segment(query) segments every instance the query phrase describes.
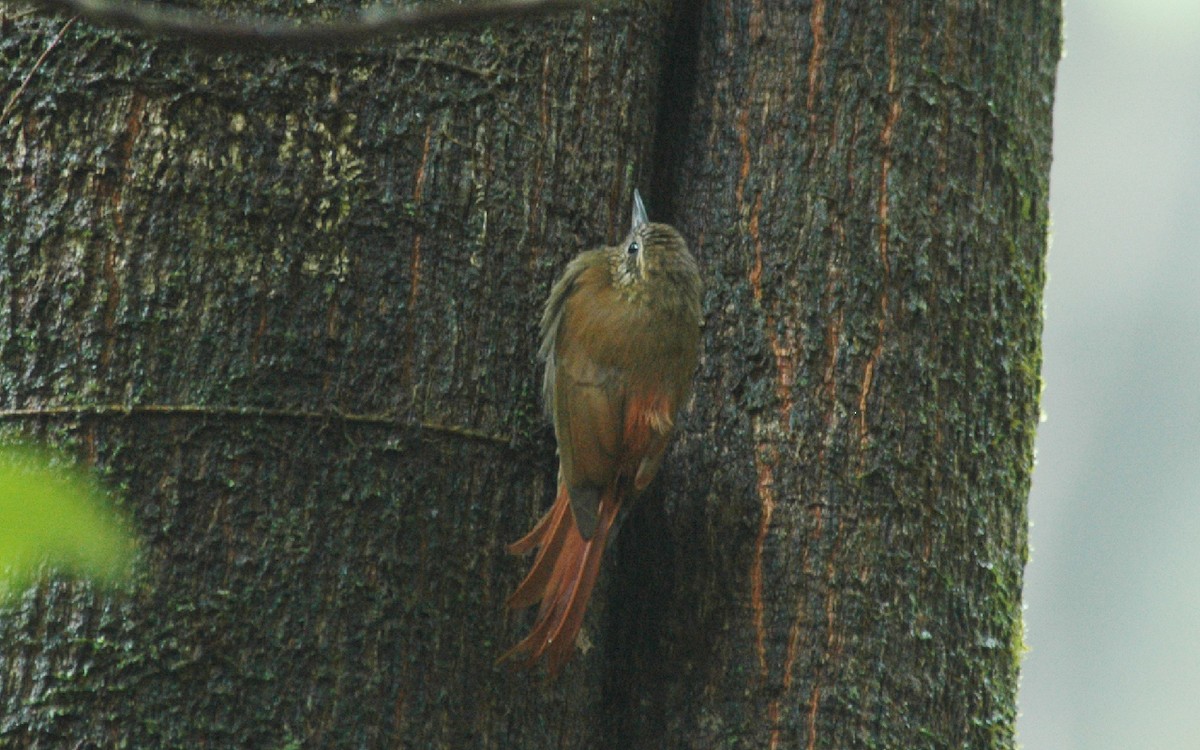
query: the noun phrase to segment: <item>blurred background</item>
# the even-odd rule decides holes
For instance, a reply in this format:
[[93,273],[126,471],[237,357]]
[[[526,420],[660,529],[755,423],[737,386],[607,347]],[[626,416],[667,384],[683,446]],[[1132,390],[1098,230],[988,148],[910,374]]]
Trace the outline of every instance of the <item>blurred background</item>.
[[1057,80],[1051,189],[1052,227],[1045,309],[1043,422],[1039,432],[1030,512],[1032,557],[1026,579],[1027,644],[1020,697],[1019,743],[1027,750],[1196,750],[1200,747],[1200,0],[1066,0],[1065,51]]

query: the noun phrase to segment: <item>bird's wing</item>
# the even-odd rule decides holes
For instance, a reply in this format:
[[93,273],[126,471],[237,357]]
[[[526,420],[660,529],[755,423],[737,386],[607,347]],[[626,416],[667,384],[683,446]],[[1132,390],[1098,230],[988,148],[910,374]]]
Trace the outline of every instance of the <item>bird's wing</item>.
[[558,444],[562,479],[567,487],[576,524],[586,540],[594,533],[601,492],[615,479],[620,459],[627,375],[619,359],[624,323],[611,317],[619,307],[606,263],[573,263],[552,294],[543,323],[543,356],[547,356],[546,395],[552,414]]
[[554,420],[559,449],[562,478],[568,489],[572,509],[580,532],[586,540],[593,535],[601,491],[615,479],[621,447],[623,407],[623,388],[620,373],[613,368],[599,365],[578,347],[572,347],[567,339],[562,339],[556,362]]

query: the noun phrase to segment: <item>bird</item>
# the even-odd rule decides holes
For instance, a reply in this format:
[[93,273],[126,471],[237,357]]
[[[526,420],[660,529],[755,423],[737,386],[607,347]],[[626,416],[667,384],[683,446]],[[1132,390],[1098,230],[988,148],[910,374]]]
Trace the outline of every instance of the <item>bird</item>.
[[702,284],[698,266],[681,234],[670,225],[649,222],[641,195],[634,189],[630,231],[620,244],[578,253],[553,286],[541,317],[539,358],[544,360],[543,399],[556,436],[559,464],[556,500],[527,535],[507,547],[515,555],[538,550],[530,570],[505,602],[510,611],[541,603],[531,631],[498,660],[533,669],[544,656],[550,679],[556,677],[573,654],[606,545],[620,511],[648,486],[661,466],[680,411],[689,398],[700,355]]

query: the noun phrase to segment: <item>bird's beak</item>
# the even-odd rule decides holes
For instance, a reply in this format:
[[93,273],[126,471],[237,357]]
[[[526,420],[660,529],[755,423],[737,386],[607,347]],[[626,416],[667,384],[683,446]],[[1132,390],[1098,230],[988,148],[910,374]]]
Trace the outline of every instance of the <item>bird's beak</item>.
[[649,223],[643,202],[639,192],[635,189],[633,195],[632,220],[631,231],[636,230],[639,226]]

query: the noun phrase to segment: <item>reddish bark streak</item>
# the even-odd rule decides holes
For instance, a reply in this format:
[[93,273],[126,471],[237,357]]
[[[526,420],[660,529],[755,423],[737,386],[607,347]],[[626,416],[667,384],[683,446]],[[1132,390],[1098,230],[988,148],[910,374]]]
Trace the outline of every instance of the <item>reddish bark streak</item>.
[[761,0],[753,0],[748,22],[748,29],[750,41],[754,43],[758,42],[764,35],[765,19],[765,12]]
[[100,359],[101,370],[107,370],[114,350],[116,337],[115,324],[116,313],[119,303],[121,292],[120,281],[116,272],[117,241],[113,240],[109,245],[103,261],[103,277],[105,282],[107,294],[104,310],[104,343]]
[[763,557],[765,544],[775,505],[773,472],[771,464],[764,457],[764,448],[761,443],[756,453],[756,467],[758,475],[757,488],[762,507],[762,513],[759,530],[755,545],[754,563],[751,570],[751,592],[755,634],[756,651],[761,675],[765,680],[768,673],[765,642],[766,634],[764,622],[763,579]]
[[[405,382],[411,382],[411,377],[415,346],[415,330],[413,324],[417,317],[414,312],[419,295],[422,270],[421,243],[423,235],[418,231],[414,233],[410,254],[410,289],[407,302],[408,321],[405,331],[405,339],[408,343],[404,359],[403,369]],[[433,123],[429,121],[427,125],[421,158],[415,174],[413,193],[413,203],[419,205],[422,199],[426,175],[426,170],[430,154]]]
[[859,422],[860,444],[864,449],[868,438],[867,405],[877,363],[882,353],[889,305],[888,288],[890,281],[889,238],[889,202],[888,181],[892,158],[892,144],[895,127],[901,112],[901,105],[897,90],[898,70],[897,42],[898,26],[893,9],[888,9],[887,51],[889,66],[887,89],[890,104],[881,135],[882,163],[880,174],[878,214],[879,232],[878,246],[883,272],[882,291],[880,297],[880,309],[876,344],[865,367],[859,400]]
[[839,308],[834,314],[826,331],[828,358],[823,380],[825,388],[825,399],[830,409],[826,419],[826,429],[832,429],[835,413],[833,407],[836,401],[837,382],[836,367],[840,345],[840,335],[843,324],[843,311]]
[[770,742],[769,746],[770,750],[774,750],[778,748],[781,737],[781,729],[779,725],[779,717],[780,699],[776,698],[770,702],[768,709],[768,723],[771,728]]
[[878,214],[880,230],[879,249],[884,269],[885,277],[891,271],[888,256],[888,229],[889,205],[888,180],[892,159],[892,145],[894,129],[900,115],[901,105],[896,89],[898,74],[898,60],[896,48],[897,23],[893,13],[889,10],[888,17],[887,50],[889,65],[887,92],[890,104],[881,135],[882,157]]
[[760,193],[751,214],[749,224],[749,232],[754,244],[755,254],[755,261],[749,275],[749,280],[755,301],[761,305],[762,301],[762,293],[761,282],[763,266],[762,246],[759,233],[759,218],[762,202],[762,198]]
[[539,111],[539,118],[543,133],[547,135],[550,131],[549,108],[549,86],[551,53],[548,48],[543,58],[541,95]]
[[[775,317],[768,312],[765,321],[768,335],[777,366],[777,376],[776,393],[780,403],[781,424],[786,426],[790,421],[793,404],[791,389],[794,382],[795,363],[793,362],[794,342],[790,326],[786,335],[782,336],[777,332]],[[763,197],[759,192],[752,209],[748,226],[755,252],[755,261],[749,273],[749,280],[754,299],[761,307],[763,299],[762,285],[763,261],[763,248],[759,231]]]
[[[410,272],[411,284],[408,302],[410,310],[414,308],[418,295],[421,276],[421,257],[420,248],[422,235],[415,231],[410,256]],[[431,121],[427,126],[421,158],[416,173],[413,194],[413,204],[421,204],[424,185],[426,177],[426,169],[430,152],[433,123]]]
[[808,733],[808,737],[807,750],[813,750],[816,746],[816,721],[819,704],[820,694],[820,686],[815,683],[810,697],[809,708],[808,723],[807,727]]
[[738,141],[740,146],[742,158],[738,180],[735,190],[735,199],[740,209],[744,202],[744,189],[749,176],[751,165],[751,151],[749,145],[749,131],[748,127],[749,109],[744,106],[737,115],[737,121]]
[[121,285],[117,270],[117,258],[125,231],[124,218],[121,209],[123,194],[122,188],[127,179],[129,162],[136,142],[141,132],[146,100],[146,95],[135,92],[131,98],[124,132],[115,145],[117,160],[112,172],[101,173],[96,182],[96,193],[100,204],[96,208],[103,213],[102,204],[107,201],[115,236],[111,239],[104,257],[102,271],[107,293],[103,314],[104,342],[100,358],[101,369],[108,369],[116,343],[116,315],[121,295]]
[[123,214],[119,211],[123,198],[123,187],[128,175],[128,165],[131,160],[134,146],[141,132],[146,100],[146,95],[135,92],[131,98],[129,114],[126,119],[126,126],[122,138],[118,141],[116,149],[117,159],[115,171],[115,178],[112,183],[112,192],[109,197],[113,210],[113,222],[118,234],[124,234]]
[[726,0],[724,7],[724,20],[723,27],[725,31],[725,37],[726,49],[730,57],[734,55],[736,48],[733,37],[734,21],[734,13],[732,0]]
[[818,78],[824,63],[825,41],[824,16],[825,12],[825,5],[824,0],[815,0],[810,13],[810,24],[813,40],[813,45],[808,68],[808,90],[806,102],[806,107],[809,113],[810,126],[815,122],[816,114],[814,107],[817,89]]
[[250,358],[252,362],[257,362],[259,357],[259,347],[267,326],[267,314],[262,303],[260,307],[259,321],[251,341]]
[[839,518],[826,568],[826,591],[828,592],[826,600],[826,622],[828,634],[826,645],[827,652],[833,656],[840,655],[840,646],[836,651],[834,647],[837,641],[835,626],[836,619],[835,615],[838,589],[834,584],[836,568],[834,562],[838,557],[842,536],[844,522]]
[[[796,616],[789,629],[788,645],[785,658],[783,684],[785,694],[790,692],[794,679],[794,666],[799,653],[801,633],[806,611],[805,604],[805,597],[801,595],[796,607]],[[805,545],[801,567],[801,571],[808,571],[810,567],[809,551],[812,545]],[[818,527],[820,524],[820,512],[818,509],[817,513]]]

